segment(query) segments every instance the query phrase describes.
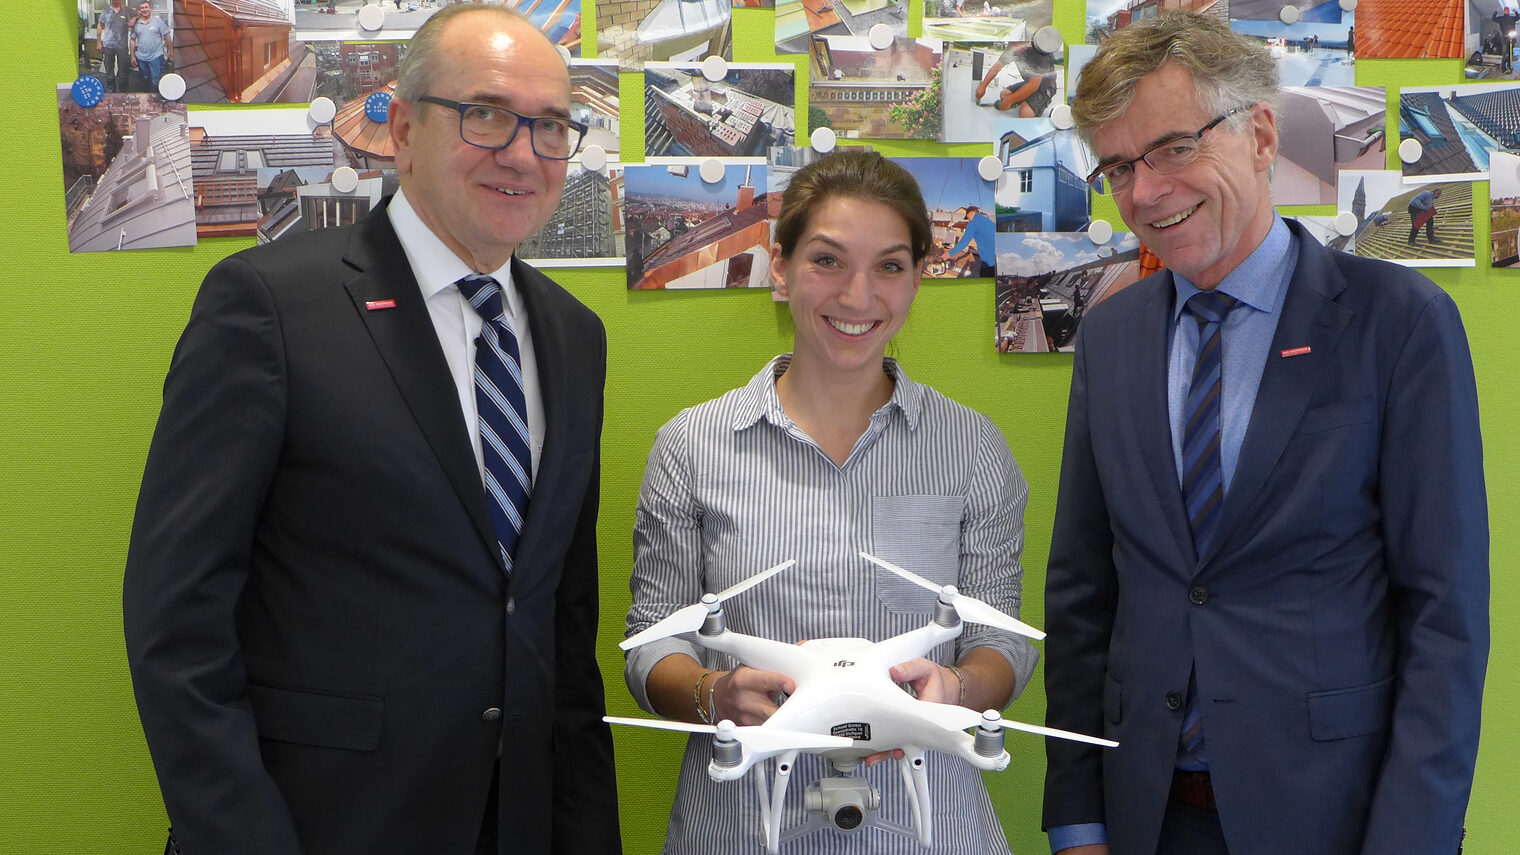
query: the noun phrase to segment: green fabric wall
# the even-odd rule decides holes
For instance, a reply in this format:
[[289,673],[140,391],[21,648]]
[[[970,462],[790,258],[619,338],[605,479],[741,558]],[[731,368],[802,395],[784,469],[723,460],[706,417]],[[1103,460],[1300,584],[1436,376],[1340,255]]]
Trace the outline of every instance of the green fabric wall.
[[[133,505],[169,357],[203,272],[247,240],[211,239],[192,249],[71,256],[65,240],[55,84],[74,79],[75,4],[62,0],[26,6],[0,59],[0,99],[5,157],[0,188],[0,830],[0,853],[159,852],[166,821],[133,703],[121,638],[120,582]],[[612,712],[635,713],[621,678],[620,639],[626,603],[633,507],[653,431],[678,410],[740,384],[789,341],[789,318],[764,292],[628,293],[617,269],[561,271],[554,275],[607,321],[610,344],[600,537],[603,578],[602,658]],[[1520,589],[1514,580],[1520,465],[1513,441],[1520,402],[1511,368],[1520,361],[1520,272],[1490,272],[1482,261],[1478,269],[1431,271],[1432,278],[1452,292],[1467,320],[1482,398],[1492,528],[1495,632],[1486,707],[1487,722],[1469,820],[1471,851],[1503,852],[1513,816],[1513,769],[1520,765],[1520,691],[1513,680],[1520,662]],[[980,281],[926,284],[895,349],[912,376],[991,416],[1001,426],[1031,485],[1025,557],[1025,619],[1043,625],[1041,596],[1058,472],[1070,356],[997,356],[991,349],[992,284]],[[669,807],[680,744],[677,735],[625,730],[617,732],[624,835],[629,853],[657,852]],[[1013,737],[1011,768],[987,778],[1016,852],[1045,852],[1038,823],[1043,757],[1040,739]],[[1460,61],[1361,62],[1358,83],[1394,86],[1460,82]],[[735,12],[737,60],[773,62],[770,12],[746,9]],[[886,153],[982,155],[983,146],[885,143]],[[1013,717],[1042,721],[1043,695],[1038,682],[1010,708]],[[1080,2],[1057,0],[1056,22],[1072,40],[1082,33]],[[642,86],[625,75],[622,92],[627,117],[642,115]],[[625,158],[641,160],[640,121],[628,121]],[[1481,256],[1489,234],[1485,217],[1476,226]],[[804,103],[806,67],[799,63],[798,104]],[[588,15],[586,45],[596,44]]]

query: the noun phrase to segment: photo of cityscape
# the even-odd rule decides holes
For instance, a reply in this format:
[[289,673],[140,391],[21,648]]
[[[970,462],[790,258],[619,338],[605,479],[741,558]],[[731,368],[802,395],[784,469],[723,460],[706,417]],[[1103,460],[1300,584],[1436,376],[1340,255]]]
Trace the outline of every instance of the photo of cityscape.
[[766,167],[762,164],[727,165],[720,181],[706,183],[695,166],[628,165],[625,170],[627,224],[626,261],[628,289],[751,288],[769,287],[768,267],[771,238],[766,194]]
[[995,283],[995,349],[1001,353],[1072,352],[1075,336],[1086,310],[1156,269],[1142,263],[1142,249],[1137,238],[1126,232],[1101,245],[1094,244],[1085,233],[998,233],[998,273]]

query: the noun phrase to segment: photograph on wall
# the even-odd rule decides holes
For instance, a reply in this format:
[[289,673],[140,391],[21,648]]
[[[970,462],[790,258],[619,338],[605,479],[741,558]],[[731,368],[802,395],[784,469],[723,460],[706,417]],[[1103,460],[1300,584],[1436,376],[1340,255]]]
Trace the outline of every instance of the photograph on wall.
[[83,107],[72,98],[71,85],[58,85],[57,90],[66,217],[70,253],[189,246],[197,244],[196,215],[191,174],[191,145],[186,106],[143,93],[110,93],[93,107]]
[[190,137],[197,230],[200,237],[227,236],[255,236],[261,215],[258,193],[259,172],[264,169],[283,170],[307,167],[331,171],[338,166],[353,166],[327,124],[311,129],[306,108],[252,110],[201,109],[189,111]]
[[394,194],[399,187],[399,180],[394,169],[370,169],[357,171],[357,183],[347,191],[333,185],[333,169],[297,167],[288,169],[265,168],[258,170],[255,191],[260,214],[255,226],[256,243],[262,244],[299,232],[351,225],[364,217],[386,196]]
[[773,9],[775,6],[775,0],[733,0],[733,4],[734,8],[756,8]]
[[942,135],[943,142],[985,142],[995,137],[994,123],[1001,117],[1047,118],[1054,106],[1064,101],[1064,75],[1061,52],[1051,54],[1040,50],[1031,42],[1003,43],[946,43],[943,54]]
[[620,103],[618,69],[616,60],[592,59],[573,59],[570,65],[571,89],[570,104],[571,118],[586,125],[588,129],[577,156],[581,155],[591,146],[598,146],[610,156],[620,153]]
[[1254,38],[1267,46],[1276,60],[1279,72],[1279,81],[1281,86],[1355,86],[1355,58],[1351,52],[1352,23],[1349,17],[1344,23],[1314,23],[1304,19],[1290,25],[1277,20],[1231,20],[1230,25],[1233,32]]
[[1085,10],[1086,14],[1085,31],[1081,39],[1068,37],[1067,42],[1083,42],[1089,45],[1099,45],[1104,38],[1135,21],[1156,17],[1161,9],[1177,9],[1210,15],[1224,20],[1228,20],[1231,0],[1167,0],[1164,4],[1155,0],[1087,0]]
[[1276,205],[1335,204],[1338,172],[1345,169],[1376,170],[1386,165],[1386,90],[1382,87],[1311,87],[1285,87],[1280,94],[1277,116],[1279,151],[1271,181],[1271,199]]
[[1490,261],[1494,268],[1520,267],[1520,248],[1517,244],[1517,234],[1520,230],[1520,156],[1504,153],[1496,153],[1491,163],[1489,186],[1490,239],[1491,245]]
[[769,288],[768,264],[771,235],[766,194],[766,167],[762,164],[728,164],[720,181],[706,182],[697,167],[685,164],[659,165],[629,165],[624,170],[626,225],[626,268],[629,289]]
[[1073,100],[1080,78],[1081,71],[1085,66],[1095,55],[1097,50],[1096,46],[1084,44],[1068,44],[1065,49],[1066,64],[1066,76],[1065,101],[1069,104]]
[[922,37],[954,41],[977,42],[1023,42],[1031,40],[1038,30],[1052,24],[1054,0],[925,0]]
[[517,257],[537,266],[568,267],[623,266],[625,251],[623,166],[611,163],[598,170],[588,170],[579,162],[569,164],[560,204],[542,230],[520,243],[515,252]]
[[1355,9],[1355,28],[1354,51],[1359,58],[1376,59],[1464,58],[1465,7],[1471,5],[1476,9],[1489,5],[1490,0],[1420,0],[1414,3],[1407,0],[1359,0]]
[[844,138],[899,138],[939,140],[942,122],[940,71],[942,44],[939,40],[896,38],[888,49],[877,51],[866,38],[821,35],[811,37],[808,128],[828,127]]
[[760,163],[771,146],[791,146],[796,138],[794,65],[729,64],[725,78],[715,82],[706,77],[699,63],[644,63],[645,118],[645,152],[649,162],[664,163],[704,157],[751,158]]
[[924,277],[930,279],[948,279],[990,277],[994,275],[996,262],[996,230],[992,182],[983,179],[978,172],[979,158],[921,157],[890,157],[892,161],[910,172],[918,181],[932,227],[933,243],[924,265]]
[[[165,73],[179,70],[178,65],[187,61],[179,50],[184,34],[176,30],[173,4],[168,0],[77,0],[79,74],[97,76],[108,93],[158,92],[159,83]],[[180,0],[181,7],[191,7],[210,0]]]
[[998,273],[995,280],[995,349],[1000,353],[1073,352],[1076,333],[1086,310],[1142,278],[1141,248],[1138,239],[1130,233],[1119,233],[1102,245],[1095,244],[1085,233],[999,233],[997,237]]
[[1516,78],[1514,70],[1517,40],[1520,36],[1520,0],[1474,0],[1470,4],[1465,45],[1468,52],[1464,72],[1467,80],[1512,80]]
[[1412,180],[1480,180],[1487,177],[1491,155],[1495,152],[1520,153],[1520,81],[1435,87],[1405,87],[1399,91],[1399,121],[1400,143],[1412,139],[1420,143],[1420,157],[1413,162],[1401,163],[1404,176]]
[[[358,40],[362,39],[407,40],[433,14],[451,4],[451,0],[295,0],[294,24],[300,38],[307,41]],[[501,5],[512,7],[524,15],[554,43],[565,47],[574,58],[581,55],[581,0],[561,0],[555,3],[543,3],[536,0],[495,0]],[[176,0],[176,2],[202,2],[232,9],[255,4],[283,5],[291,0]],[[360,26],[359,11],[367,5],[375,5],[384,15],[379,30],[367,30]]]
[[853,36],[865,39],[876,24],[884,25],[897,38],[907,38],[907,0],[777,0],[775,8],[775,54],[800,54],[809,52],[810,37],[816,35]]
[[1084,230],[1090,220],[1091,202],[1086,176],[1097,166],[1074,131],[1057,129],[1049,119],[1005,119],[997,124],[997,155],[1003,165],[1003,175],[998,179],[995,190],[997,231],[1002,232],[1074,232]]
[[1287,218],[1295,221],[1322,246],[1354,254],[1355,248],[1355,233],[1347,235],[1340,232],[1337,225],[1335,216],[1310,215],[1294,215]]
[[1388,260],[1411,267],[1475,267],[1473,216],[1473,183],[1466,181],[1407,184],[1398,171],[1386,170],[1368,171],[1346,170],[1340,172],[1337,205],[1339,211],[1353,213],[1356,223],[1353,252],[1358,256]]
[[711,54],[732,60],[732,0],[623,0],[623,2],[595,4],[598,58],[616,60],[623,71],[639,71],[645,61],[699,62]]
[[1302,23],[1351,24],[1354,13],[1343,9],[1340,0],[1229,0],[1228,13],[1229,19],[1280,21],[1284,8],[1292,6]]

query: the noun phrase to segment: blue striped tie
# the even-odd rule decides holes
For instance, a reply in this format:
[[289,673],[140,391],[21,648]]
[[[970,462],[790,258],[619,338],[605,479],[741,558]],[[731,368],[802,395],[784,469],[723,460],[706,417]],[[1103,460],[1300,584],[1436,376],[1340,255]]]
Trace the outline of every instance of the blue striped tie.
[[480,337],[476,340],[475,379],[478,420],[485,471],[485,487],[489,496],[494,527],[505,568],[510,572],[530,493],[531,467],[525,400],[517,340],[504,312],[501,287],[493,277],[473,274],[456,282],[458,289],[484,320]]
[[[1217,291],[1203,291],[1191,296],[1186,307],[1198,321],[1199,339],[1195,365],[1185,405],[1183,437],[1183,494],[1197,554],[1201,555],[1208,544],[1220,511],[1224,493],[1220,461],[1220,421],[1222,377],[1222,323],[1237,301],[1228,295]],[[1181,740],[1184,751],[1195,762],[1205,765],[1203,722],[1195,674],[1191,674],[1188,687]]]

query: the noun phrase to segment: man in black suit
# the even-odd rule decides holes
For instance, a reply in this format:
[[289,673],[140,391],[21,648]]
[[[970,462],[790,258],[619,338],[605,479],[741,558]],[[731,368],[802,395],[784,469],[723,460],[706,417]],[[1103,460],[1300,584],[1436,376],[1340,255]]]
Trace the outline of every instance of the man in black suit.
[[[309,233],[232,255],[209,272],[174,356],[137,508],[123,591],[126,641],[139,710],[180,851],[189,855],[611,853],[620,851],[612,750],[595,647],[598,614],[595,534],[606,344],[603,327],[592,311],[511,254],[555,211],[580,129],[569,121],[569,74],[553,46],[521,16],[500,7],[459,4],[435,14],[414,37],[390,112],[402,192],[354,227]],[[485,488],[475,388],[476,337],[483,323],[456,283],[479,273],[495,277],[518,342],[531,482],[519,538],[504,539]]]

